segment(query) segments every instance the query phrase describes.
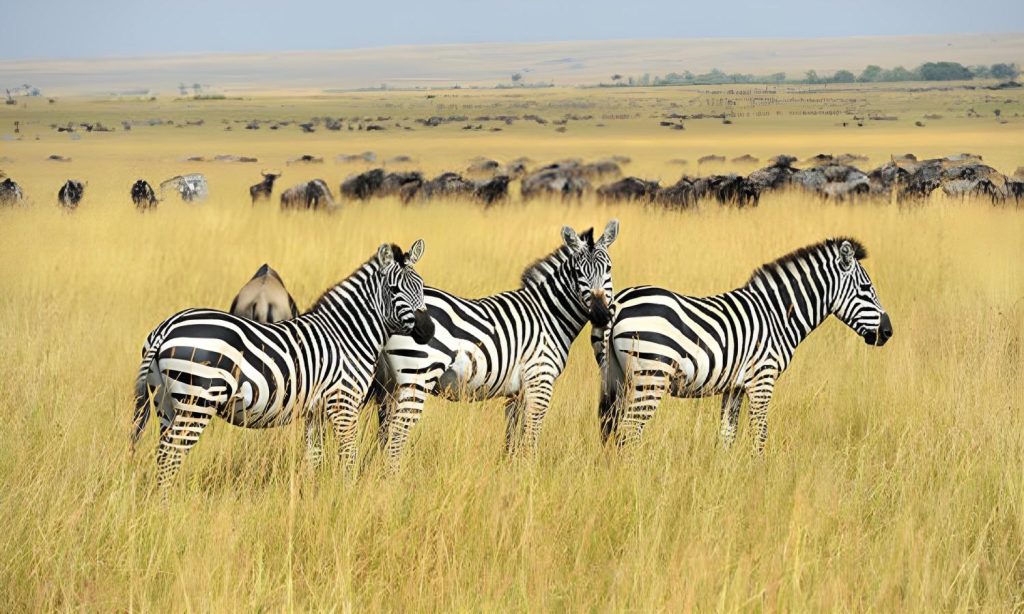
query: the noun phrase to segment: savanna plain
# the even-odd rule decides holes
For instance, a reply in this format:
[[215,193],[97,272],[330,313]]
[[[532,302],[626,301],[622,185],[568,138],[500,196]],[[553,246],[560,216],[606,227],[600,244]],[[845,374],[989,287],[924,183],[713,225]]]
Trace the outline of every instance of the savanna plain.
[[[685,212],[635,204],[518,199],[487,209],[472,202],[344,202],[337,212],[281,212],[275,200],[251,206],[247,190],[265,167],[283,170],[279,189],[316,176],[331,184],[371,166],[461,171],[478,155],[501,160],[630,157],[625,173],[672,183],[682,174],[753,170],[733,157],[856,152],[871,168],[907,151],[924,158],[971,151],[1007,175],[1024,162],[1024,97],[1017,91],[884,86],[833,88],[742,86],[737,87],[368,92],[214,100],[94,98],[35,99],[0,109],[0,169],[23,185],[28,203],[0,210],[0,571],[0,610],[183,611],[285,610],[350,611],[1018,610],[1024,607],[1024,384],[1024,209],[938,195],[913,205],[874,200],[836,204],[796,190],[766,194],[755,209],[704,204]],[[600,445],[597,406],[599,375],[584,331],[557,386],[536,459],[504,458],[502,402],[454,403],[430,399],[399,476],[386,477],[375,444],[376,412],[364,411],[358,475],[348,480],[332,462],[316,473],[305,467],[301,425],[251,432],[215,421],[186,462],[166,504],[155,491],[155,429],[130,453],[132,387],[144,337],[160,320],[187,306],[227,307],[238,289],[264,261],[277,269],[302,308],[371,255],[381,242],[427,241],[419,270],[428,284],[471,298],[518,286],[521,269],[559,245],[561,225],[602,227],[613,216],[622,222],[612,252],[616,288],[651,283],[689,294],[713,294],[741,286],[757,266],[799,247],[837,234],[860,238],[871,254],[865,262],[896,332],[885,348],[871,348],[834,318],[809,337],[776,388],[764,458],[752,454],[747,428],[728,452],[718,444],[719,399],[666,401],[630,455]],[[168,198],[148,214],[134,211],[127,190],[138,177],[157,182],[185,171],[207,174],[211,197],[199,205]],[[325,116],[388,118],[382,132],[243,128],[250,119],[302,121]],[[466,120],[427,128],[414,118],[532,113],[554,120],[573,115],[565,124]],[[57,189],[69,177],[88,181],[83,205],[69,214],[55,206]],[[732,121],[692,119],[679,131],[658,124],[673,113],[728,114]],[[63,133],[50,126],[101,121],[117,131]],[[220,153],[258,157],[256,164],[185,161]],[[336,155],[375,151],[378,162],[339,163]],[[322,164],[287,164],[304,153],[325,158]],[[718,167],[696,164],[707,153],[727,157]]]

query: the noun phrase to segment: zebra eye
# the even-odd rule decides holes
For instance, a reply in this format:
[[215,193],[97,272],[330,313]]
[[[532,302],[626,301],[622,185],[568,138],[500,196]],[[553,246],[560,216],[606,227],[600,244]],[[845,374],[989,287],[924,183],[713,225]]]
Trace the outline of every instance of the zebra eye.
[[872,285],[869,283],[861,283],[859,286],[861,291],[864,292],[870,292],[872,289]]

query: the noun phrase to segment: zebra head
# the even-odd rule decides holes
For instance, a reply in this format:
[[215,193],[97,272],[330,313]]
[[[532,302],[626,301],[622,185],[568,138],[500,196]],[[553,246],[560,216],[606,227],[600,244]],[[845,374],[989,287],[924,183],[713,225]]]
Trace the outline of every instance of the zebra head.
[[593,228],[579,234],[569,226],[563,227],[562,232],[563,239],[570,252],[570,266],[577,285],[577,295],[593,326],[604,327],[610,322],[612,316],[611,305],[614,298],[612,281],[611,260],[608,249],[617,237],[619,226],[618,219],[609,221],[602,235],[595,241],[593,235]]
[[388,334],[410,335],[418,344],[426,344],[434,335],[434,324],[425,307],[423,280],[412,266],[422,258],[425,243],[420,239],[415,242],[408,253],[404,253],[397,245],[384,243],[379,247],[377,257],[380,268],[380,311],[383,315]]
[[834,250],[836,264],[838,268],[838,290],[832,309],[833,313],[866,341],[869,345],[882,346],[893,336],[893,330],[890,318],[880,303],[874,286],[860,261],[867,256],[866,250],[856,241],[845,239],[836,242],[838,248]]

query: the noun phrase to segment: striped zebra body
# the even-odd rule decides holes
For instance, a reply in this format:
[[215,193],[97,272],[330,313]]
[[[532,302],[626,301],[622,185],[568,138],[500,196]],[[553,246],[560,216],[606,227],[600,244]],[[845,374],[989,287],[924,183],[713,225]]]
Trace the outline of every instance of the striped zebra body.
[[798,344],[830,315],[834,314],[872,345],[883,345],[892,334],[891,320],[879,303],[875,289],[859,260],[867,254],[856,240],[832,239],[798,250],[758,269],[744,287],[712,297],[689,297],[649,285],[625,289],[616,296],[611,326],[593,331],[592,341],[602,372],[602,396],[599,411],[605,440],[614,434],[620,445],[637,441],[665,394],[688,398],[723,395],[720,436],[727,447],[734,441],[743,397],[747,396],[756,452],[762,453],[767,436],[767,410],[778,378],[790,364]]
[[342,282],[324,294],[310,312],[294,319],[267,325],[216,310],[192,309],[178,313],[161,323],[147,338],[136,386],[135,441],[141,436],[153,403],[159,416],[161,433],[157,456],[159,485],[168,486],[185,456],[215,415],[236,426],[259,428],[282,426],[297,418],[305,419],[308,451],[311,463],[318,466],[322,458],[324,418],[330,422],[340,439],[339,455],[348,470],[355,460],[355,430],[358,410],[372,381],[376,362],[389,334],[411,333],[423,342],[429,339],[433,328],[423,308],[423,284],[412,267],[423,251],[419,241],[406,256],[396,246],[382,245],[377,255]]
[[435,335],[428,345],[419,345],[407,336],[397,335],[388,340],[378,368],[378,379],[382,386],[379,409],[381,445],[386,449],[390,471],[396,471],[411,429],[418,423],[428,394],[455,400],[506,399],[506,450],[511,454],[521,443],[526,450],[535,449],[556,380],[565,368],[570,346],[589,320],[606,325],[613,293],[608,248],[617,236],[618,224],[614,219],[596,242],[591,230],[579,235],[569,227],[562,230],[565,245],[525,270],[522,288],[479,299],[466,299],[429,287],[425,289],[425,305],[435,325]]

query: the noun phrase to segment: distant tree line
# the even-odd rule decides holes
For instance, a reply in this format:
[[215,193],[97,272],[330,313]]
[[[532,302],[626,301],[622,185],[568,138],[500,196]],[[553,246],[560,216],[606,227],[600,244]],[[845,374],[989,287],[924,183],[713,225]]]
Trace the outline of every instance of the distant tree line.
[[876,65],[868,65],[858,76],[849,70],[839,70],[830,76],[819,76],[815,70],[808,70],[802,79],[791,79],[783,72],[761,75],[738,73],[727,73],[716,68],[698,75],[684,69],[681,73],[671,72],[663,76],[644,74],[638,77],[615,74],[611,76],[612,86],[630,87],[685,85],[730,84],[755,83],[792,83],[815,84],[842,83],[862,83],[970,80],[976,78],[987,78],[1010,80],[1017,78],[1021,72],[1015,63],[999,63],[990,65],[964,66],[958,62],[926,62],[914,69],[907,69],[902,66],[886,69]]

